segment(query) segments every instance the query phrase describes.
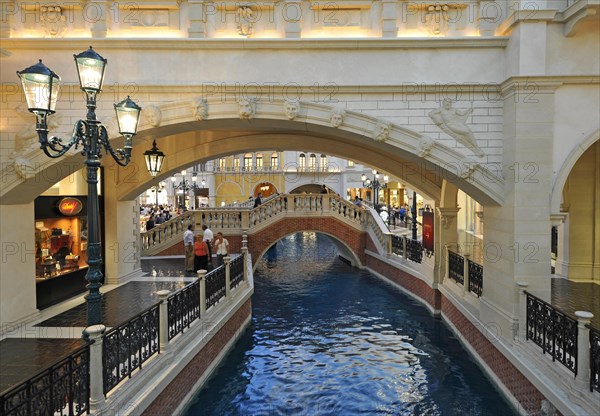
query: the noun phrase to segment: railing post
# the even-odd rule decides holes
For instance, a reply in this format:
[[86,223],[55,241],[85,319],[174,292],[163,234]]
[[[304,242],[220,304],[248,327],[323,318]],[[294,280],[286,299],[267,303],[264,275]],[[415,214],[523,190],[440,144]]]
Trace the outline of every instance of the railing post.
[[583,389],[588,389],[590,381],[590,329],[585,325],[589,325],[594,315],[587,311],[576,311],[575,316],[577,317],[578,325],[577,352],[577,367],[576,382],[577,386]]
[[468,294],[469,290],[469,272],[468,261],[470,256],[469,252],[462,255],[464,260],[463,265],[463,294]]
[[228,254],[227,256],[223,258],[225,266],[225,286],[226,284],[225,291],[225,296],[227,300],[230,300],[230,266],[231,258]]
[[393,241],[392,243],[393,238],[393,234],[391,233],[387,235],[387,255],[389,256],[393,254]]
[[513,324],[513,338],[515,341],[527,339],[526,332],[527,334],[527,296],[526,291],[528,287],[528,282],[517,282],[518,289],[519,293],[518,296],[519,308],[517,322]]
[[206,276],[207,270],[202,269],[197,271],[199,282],[200,305],[200,316],[203,317],[206,311]]
[[243,265],[243,282],[248,282],[248,278],[247,261],[248,248],[246,247],[242,247]]
[[160,301],[159,312],[159,347],[161,352],[167,352],[169,344],[168,339],[169,324],[168,323],[168,304],[167,299],[171,292],[168,290],[161,290],[157,292]]
[[94,342],[90,346],[90,360],[89,364],[90,382],[90,410],[92,414],[99,413],[105,403],[103,380],[103,364],[102,353],[103,335],[106,327],[100,324],[87,327],[84,332],[88,336],[89,340]]
[[444,280],[448,280],[449,278],[450,261],[450,257],[449,252],[450,252],[448,244],[446,244],[445,246],[444,244],[445,264],[445,269],[442,281],[442,284]]
[[405,235],[403,235],[402,238],[402,256],[406,261],[407,257],[407,239]]

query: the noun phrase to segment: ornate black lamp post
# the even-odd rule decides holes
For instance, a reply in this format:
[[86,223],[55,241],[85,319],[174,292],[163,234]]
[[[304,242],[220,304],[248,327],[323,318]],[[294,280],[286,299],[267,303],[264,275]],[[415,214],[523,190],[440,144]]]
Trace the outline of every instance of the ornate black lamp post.
[[413,240],[417,240],[417,193],[413,191],[413,197],[411,210],[412,224],[412,238]]
[[367,178],[366,174],[361,175],[361,179],[363,182],[363,187],[373,189],[374,193],[373,199],[373,203],[376,210],[379,212],[378,205],[379,190],[387,188],[387,182],[390,178],[385,174],[382,181],[380,181],[380,175],[377,170],[373,169],[372,171],[373,175],[373,180]]
[[125,138],[123,149],[113,149],[109,141],[107,130],[96,118],[96,97],[101,91],[107,61],[91,48],[74,56],[79,78],[80,87],[86,94],[87,115],[85,120],[80,120],[75,123],[72,136],[66,144],[58,137],[48,137],[47,116],[54,113],[60,86],[60,77],[41,62],[16,73],[21,80],[29,111],[35,114],[40,147],[48,157],[57,158],[65,154],[72,148],[81,149],[81,153],[86,156],[85,164],[87,168],[88,196],[88,271],[86,275],[88,293],[85,298],[87,302],[87,326],[101,324],[101,294],[99,290],[103,276],[100,267],[102,261],[101,250],[97,186],[100,163],[102,152],[109,153],[119,165],[126,166],[130,161],[132,146],[132,137],[136,134],[141,108],[128,97],[120,103],[114,105],[120,132]]
[[186,204],[186,200],[187,192],[192,191],[195,196],[195,191],[200,188],[196,184],[197,178],[196,173],[193,174],[191,182],[185,178],[188,171],[184,170],[181,172],[182,180],[179,184],[175,185],[176,179],[174,176],[171,179],[173,184],[173,188],[174,192],[177,190],[183,190],[183,208],[184,212],[187,209]]
[[154,185],[151,189],[154,194],[155,192],[155,205],[158,206],[159,204],[158,198],[158,194],[164,190],[165,186],[164,187],[164,182],[160,182],[158,185]]

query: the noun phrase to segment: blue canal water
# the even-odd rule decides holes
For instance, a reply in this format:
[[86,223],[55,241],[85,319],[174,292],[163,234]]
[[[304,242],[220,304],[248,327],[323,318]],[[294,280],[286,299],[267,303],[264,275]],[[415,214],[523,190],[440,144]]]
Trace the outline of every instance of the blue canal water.
[[261,259],[254,277],[253,316],[251,325],[209,381],[189,405],[186,415],[444,415],[491,415],[504,416],[516,414],[477,366],[443,322],[433,317],[424,307],[392,286],[365,272],[347,265],[337,257],[335,246],[328,237],[313,233],[299,233],[281,240],[270,254]]

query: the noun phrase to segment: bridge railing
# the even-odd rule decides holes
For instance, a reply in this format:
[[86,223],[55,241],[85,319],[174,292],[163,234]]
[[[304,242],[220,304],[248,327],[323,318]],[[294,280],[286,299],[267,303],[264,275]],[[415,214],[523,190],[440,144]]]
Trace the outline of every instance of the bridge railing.
[[154,248],[159,250],[163,247],[168,246],[176,239],[181,239],[183,233],[189,225],[194,224],[195,211],[187,211],[181,215],[171,219],[162,224],[157,225],[150,230],[141,233],[141,244],[142,252],[146,252]]

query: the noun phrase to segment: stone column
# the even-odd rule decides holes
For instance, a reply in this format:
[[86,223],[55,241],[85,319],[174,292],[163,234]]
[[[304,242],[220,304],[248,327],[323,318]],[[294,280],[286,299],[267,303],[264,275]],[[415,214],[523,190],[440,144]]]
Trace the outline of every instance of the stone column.
[[169,328],[168,321],[168,305],[167,298],[172,293],[168,290],[161,290],[157,292],[160,301],[159,312],[159,347],[161,352],[166,352],[169,346],[168,335]]
[[91,32],[92,38],[105,38],[107,35],[107,1],[89,1],[85,9],[83,10],[89,10],[86,14],[86,20],[91,21],[92,25],[91,28]]
[[578,387],[586,389],[589,388],[590,376],[590,329],[585,325],[589,325],[594,315],[587,311],[576,311],[575,314],[578,321],[578,336],[577,341],[578,345],[577,356],[577,368],[576,383]]
[[200,303],[200,316],[203,317],[205,312],[206,312],[206,276],[207,270],[202,269],[198,271],[197,272],[199,281]]
[[[459,209],[454,202],[452,207],[436,207],[437,217],[434,225],[435,245],[434,283],[440,284],[444,278],[448,276],[448,250],[452,250],[453,246],[457,244],[458,239],[456,221]],[[442,253],[446,254],[446,260],[443,259]]]
[[397,37],[398,30],[397,23],[397,4],[398,4],[396,0],[383,0],[381,4],[382,4],[381,18],[381,23],[382,37],[387,38],[393,38]]
[[231,289],[230,288],[230,266],[231,258],[229,255],[223,258],[225,266],[225,277],[226,291],[225,295],[227,300],[230,300],[230,293]]
[[189,10],[189,20],[188,37],[193,38],[202,38],[206,37],[206,29],[205,24],[206,18],[204,4],[204,0],[188,0]]
[[104,405],[105,399],[103,389],[103,372],[102,353],[103,335],[106,328],[104,325],[95,325],[86,328],[84,332],[88,335],[89,340],[94,342],[90,346],[90,366],[89,370],[90,374],[90,412],[97,415]]
[[286,0],[281,11],[282,17],[284,21],[285,35],[286,38],[300,38],[301,34],[302,28],[300,23],[303,11],[302,10],[302,0]]

